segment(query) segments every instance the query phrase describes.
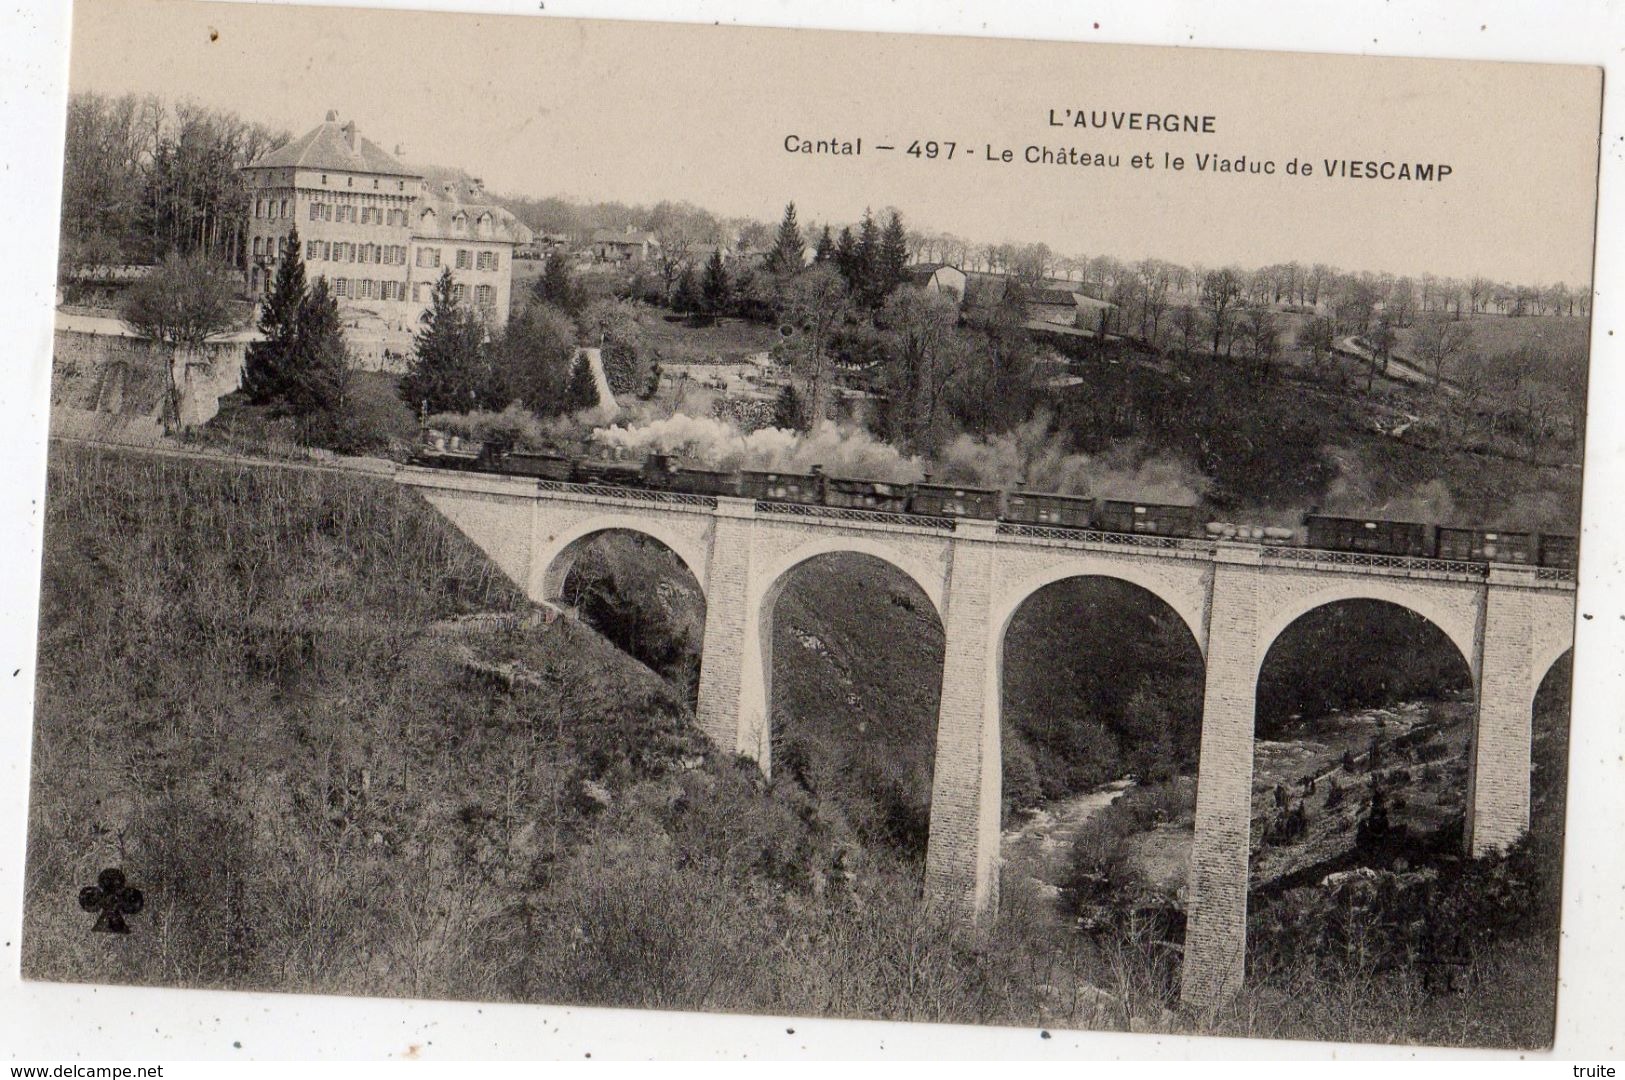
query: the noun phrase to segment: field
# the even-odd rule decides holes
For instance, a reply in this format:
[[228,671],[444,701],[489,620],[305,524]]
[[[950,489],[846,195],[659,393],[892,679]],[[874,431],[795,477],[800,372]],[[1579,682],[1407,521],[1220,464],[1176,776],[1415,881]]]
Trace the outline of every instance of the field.
[[747,320],[729,317],[698,325],[690,325],[685,319],[671,315],[660,309],[651,309],[653,314],[646,329],[647,341],[659,352],[662,364],[737,364],[772,347],[780,339],[776,328]]
[[[1568,350],[1587,349],[1590,321],[1586,318],[1554,316],[1531,316],[1511,317],[1488,314],[1469,316],[1466,321],[1472,332],[1470,350],[1481,356],[1491,356],[1527,346],[1535,355],[1552,354]],[[1404,355],[1411,355],[1416,329],[1412,326],[1398,330],[1399,352]],[[1458,369],[1445,371],[1446,378],[1454,378],[1460,373]]]

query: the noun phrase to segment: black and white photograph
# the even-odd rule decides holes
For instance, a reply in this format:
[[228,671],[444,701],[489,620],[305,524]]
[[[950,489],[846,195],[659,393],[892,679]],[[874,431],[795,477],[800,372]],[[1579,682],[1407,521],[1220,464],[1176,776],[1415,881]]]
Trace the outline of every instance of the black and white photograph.
[[1591,65],[1342,54],[309,5],[75,0],[70,26],[51,342],[14,360],[49,376],[37,633],[28,749],[20,926],[9,949],[24,982],[1020,1028],[1544,1052],[1566,998],[1565,865],[1574,866],[1570,715],[1593,532],[1588,421],[1604,70]]

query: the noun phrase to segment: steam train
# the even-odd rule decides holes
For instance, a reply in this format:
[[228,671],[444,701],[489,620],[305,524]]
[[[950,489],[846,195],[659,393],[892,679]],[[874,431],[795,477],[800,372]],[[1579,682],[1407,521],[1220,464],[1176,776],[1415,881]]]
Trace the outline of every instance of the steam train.
[[1309,513],[1295,526],[1261,526],[1215,521],[1197,505],[1160,504],[1032,491],[1020,486],[1010,491],[929,482],[900,483],[829,476],[817,465],[807,473],[746,470],[722,471],[687,467],[674,455],[653,452],[642,458],[613,458],[586,453],[566,454],[521,449],[429,431],[411,463],[423,467],[492,473],[577,484],[608,486],[947,519],[968,518],[1051,529],[1146,535],[1173,539],[1228,540],[1366,554],[1484,563],[1495,562],[1573,569],[1577,566],[1577,538],[1563,534],[1471,528]]

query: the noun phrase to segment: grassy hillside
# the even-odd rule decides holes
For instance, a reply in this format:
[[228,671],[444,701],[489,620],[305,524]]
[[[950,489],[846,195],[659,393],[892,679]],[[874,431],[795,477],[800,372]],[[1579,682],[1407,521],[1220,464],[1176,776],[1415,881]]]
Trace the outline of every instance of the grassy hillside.
[[[454,992],[463,960],[434,944],[496,917],[565,855],[587,820],[584,784],[619,785],[667,758],[700,752],[665,684],[588,631],[568,624],[471,636],[437,630],[445,620],[475,612],[517,613],[526,606],[513,586],[446,522],[390,483],[269,468],[232,468],[55,446],[50,466],[24,967],[34,977],[403,993]],[[111,953],[105,936],[90,934],[73,898],[106,865],[120,865],[150,899],[139,929]],[[470,650],[537,670],[550,692],[517,694],[465,670]]]
[[817,558],[798,568],[775,606],[773,695],[775,770],[837,809],[863,841],[891,848],[912,859],[923,858],[926,845],[943,655],[943,631],[931,603],[904,574],[867,555],[840,555]]
[[1272,379],[1249,377],[1238,362],[1170,357],[1158,362],[1081,363],[1084,384],[1058,394],[1056,421],[1086,453],[1105,453],[1127,444],[1192,464],[1194,471],[1185,483],[1205,493],[1205,501],[1220,512],[1266,521],[1287,521],[1310,509],[1450,523],[1576,530],[1579,512],[1578,447],[1553,444],[1534,465],[1518,454],[1473,451],[1457,445],[1439,445],[1421,429],[1403,439],[1377,432],[1401,419],[1431,416],[1432,406],[1426,390],[1379,382],[1366,394],[1363,373],[1335,363],[1313,372],[1303,363],[1281,363]]

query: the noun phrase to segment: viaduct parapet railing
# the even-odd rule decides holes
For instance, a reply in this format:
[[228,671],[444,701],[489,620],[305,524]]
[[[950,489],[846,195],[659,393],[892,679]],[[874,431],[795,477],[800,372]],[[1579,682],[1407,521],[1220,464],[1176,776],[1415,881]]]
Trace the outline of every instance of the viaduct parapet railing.
[[622,529],[652,537],[670,549],[691,571],[707,602],[696,720],[715,744],[771,768],[773,608],[795,567],[825,554],[858,553],[886,561],[912,580],[933,606],[945,637],[925,882],[926,895],[975,919],[997,910],[1002,770],[1002,661],[1005,632],[1022,603],[1050,584],[1076,577],[1106,576],[1144,588],[1169,606],[1188,628],[1205,664],[1197,797],[1189,872],[1182,995],[1190,1002],[1213,1005],[1236,992],[1243,977],[1252,802],[1257,677],[1270,647],[1290,624],[1319,607],[1347,600],[1377,600],[1405,607],[1434,624],[1459,651],[1472,676],[1477,705],[1469,757],[1465,843],[1474,855],[1506,847],[1528,829],[1533,696],[1548,669],[1573,644],[1574,573],[1559,569],[1452,561],[922,516],[404,467],[396,479],[418,490],[537,601],[559,599],[574,559],[594,535]]

